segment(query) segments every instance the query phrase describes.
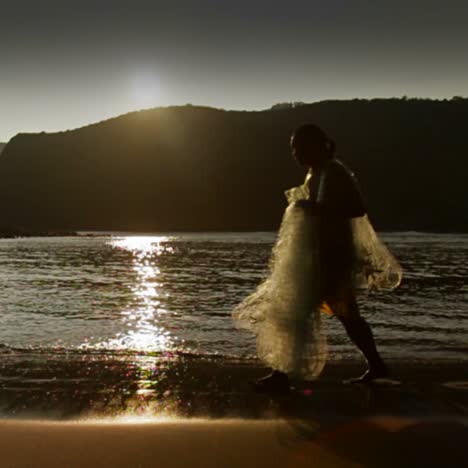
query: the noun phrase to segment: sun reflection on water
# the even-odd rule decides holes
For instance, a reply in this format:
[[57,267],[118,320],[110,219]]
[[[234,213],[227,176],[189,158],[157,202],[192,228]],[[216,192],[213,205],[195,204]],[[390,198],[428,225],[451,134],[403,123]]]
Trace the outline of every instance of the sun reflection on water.
[[154,421],[156,417],[172,418],[179,402],[169,389],[161,393],[161,383],[165,380],[167,371],[179,359],[176,353],[178,340],[164,325],[164,316],[169,313],[164,307],[167,294],[164,290],[160,265],[162,256],[174,254],[174,250],[170,243],[171,238],[166,236],[131,236],[111,238],[108,243],[113,249],[120,249],[131,256],[131,270],[128,275],[127,287],[131,290],[131,298],[127,306],[120,312],[122,325],[114,338],[99,344],[98,348],[128,353],[128,357],[133,361],[134,370],[128,377],[133,395],[129,397],[122,412],[113,415],[121,421],[133,422]]
[[163,299],[167,296],[163,289],[163,284],[160,279],[161,272],[157,264],[158,257],[175,252],[170,245],[166,245],[171,238],[164,236],[132,236],[111,239],[109,243],[113,248],[125,250],[132,253],[133,259],[133,269],[136,274],[136,280],[130,287],[133,293],[133,300],[130,307],[122,311],[122,319],[124,326],[124,330],[118,333],[115,339],[111,340],[107,345],[112,349],[151,352],[168,352],[174,350],[176,337],[173,337],[169,331],[165,329],[159,320],[168,312],[163,306]]

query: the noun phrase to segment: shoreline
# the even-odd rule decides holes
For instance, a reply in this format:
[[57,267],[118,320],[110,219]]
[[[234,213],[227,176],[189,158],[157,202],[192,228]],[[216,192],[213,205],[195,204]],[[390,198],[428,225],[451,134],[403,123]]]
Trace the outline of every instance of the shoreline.
[[58,420],[58,421],[129,416],[164,416],[194,418],[291,419],[321,415],[329,419],[332,415],[346,417],[364,417],[384,413],[407,417],[434,416],[468,416],[468,374],[466,361],[440,361],[430,362],[390,361],[391,380],[368,385],[353,385],[342,383],[347,379],[360,375],[365,369],[364,362],[348,361],[330,361],[319,378],[310,382],[292,381],[292,392],[287,396],[257,393],[250,383],[269,371],[257,361],[188,355],[159,356],[155,355],[123,356],[79,354],[72,356],[26,355],[13,353],[4,355],[0,370],[0,419],[20,418]]
[[[237,230],[227,229],[223,230],[217,229],[195,230],[175,230],[143,231],[137,230],[133,231],[117,230],[66,230],[44,231],[32,231],[13,228],[0,228],[0,239],[28,238],[41,237],[85,237],[93,238],[97,237],[118,236],[138,237],[139,236],[155,236],[200,235],[204,234],[213,235],[224,235],[228,234],[243,235],[249,235],[260,234],[276,236],[278,229],[261,230],[255,229],[249,230],[241,229]],[[386,229],[376,231],[381,235],[402,235],[417,236],[421,235],[450,236],[468,236],[468,231],[420,230],[396,229]]]
[[69,230],[45,231],[33,231],[22,229],[16,228],[0,227],[0,239],[11,239],[34,238],[63,237],[75,237],[79,236],[78,232]]

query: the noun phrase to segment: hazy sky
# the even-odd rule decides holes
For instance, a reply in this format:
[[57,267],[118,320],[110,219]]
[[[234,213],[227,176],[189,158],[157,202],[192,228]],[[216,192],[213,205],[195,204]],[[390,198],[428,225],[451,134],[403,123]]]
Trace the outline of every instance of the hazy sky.
[[52,131],[72,128],[142,108],[190,103],[232,109],[263,109],[282,101],[313,101],[338,98],[399,96],[403,95],[440,98],[468,94],[468,0],[424,1],[398,0],[381,1],[377,0],[262,0],[124,1],[10,0],[2,2],[0,10],[0,141],[6,141],[20,131]]

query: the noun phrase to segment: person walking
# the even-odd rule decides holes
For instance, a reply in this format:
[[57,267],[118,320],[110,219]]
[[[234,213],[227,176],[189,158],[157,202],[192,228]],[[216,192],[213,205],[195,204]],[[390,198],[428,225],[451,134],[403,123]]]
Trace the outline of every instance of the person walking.
[[378,237],[371,225],[356,178],[349,168],[336,156],[336,144],[322,129],[313,124],[306,124],[295,130],[290,141],[292,155],[298,163],[308,169],[304,184],[286,191],[288,203],[270,263],[270,276],[234,310],[233,317],[239,327],[254,331],[257,336],[257,355],[273,369],[272,373],[256,382],[257,389],[268,391],[289,391],[289,377],[310,379],[318,376],[324,367],[327,355],[325,334],[322,326],[321,313],[333,314],[342,324],[349,338],[364,356],[369,368],[363,375],[349,381],[366,383],[389,375],[388,369],[377,349],[370,326],[360,314],[357,299],[359,292],[371,289],[394,289],[401,283],[402,269],[397,261]]

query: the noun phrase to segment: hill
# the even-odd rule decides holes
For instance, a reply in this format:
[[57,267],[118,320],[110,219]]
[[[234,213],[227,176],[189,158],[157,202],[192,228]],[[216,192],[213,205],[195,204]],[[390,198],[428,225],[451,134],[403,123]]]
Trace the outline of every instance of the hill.
[[466,183],[468,144],[465,134],[468,121],[468,99],[457,98],[447,101],[392,99],[329,101],[304,105],[278,105],[271,109],[259,112],[228,111],[192,106],[160,108],[132,113],[75,130],[52,134],[19,134],[8,143],[0,158],[0,205],[2,224],[37,230],[124,230],[147,231],[200,230],[265,230],[277,228],[285,204],[284,189],[302,182],[303,172],[289,156],[288,140],[293,128],[305,122],[316,122],[335,138],[340,156],[355,170],[367,199],[371,216],[379,229],[394,230],[468,231],[468,187]]
[[6,145],[6,143],[1,143],[0,141],[0,154],[1,154],[3,150]]

